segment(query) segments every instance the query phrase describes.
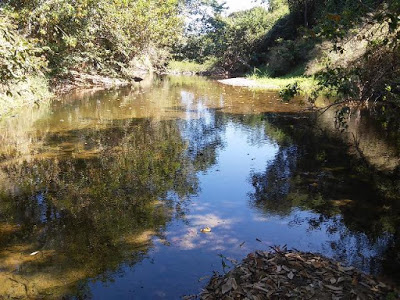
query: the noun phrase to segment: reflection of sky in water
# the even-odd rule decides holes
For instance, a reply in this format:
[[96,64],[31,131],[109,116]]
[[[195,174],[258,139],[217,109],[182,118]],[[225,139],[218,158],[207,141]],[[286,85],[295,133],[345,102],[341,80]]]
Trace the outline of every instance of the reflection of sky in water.
[[[107,299],[114,296],[120,299],[129,299],[137,297],[141,299],[176,298],[187,293],[197,293],[209,278],[198,281],[205,276],[211,275],[212,270],[222,271],[221,259],[218,254],[239,260],[243,258],[247,253],[256,249],[269,249],[269,246],[286,244],[290,248],[295,248],[300,250],[320,252],[332,257],[337,256],[338,252],[332,250],[333,244],[347,252],[355,250],[353,254],[345,253],[340,258],[357,265],[360,259],[365,259],[378,254],[374,244],[370,244],[364,235],[354,236],[341,224],[340,217],[320,223],[319,228],[310,229],[309,219],[318,219],[320,215],[294,208],[289,215],[282,217],[271,214],[262,214],[250,206],[248,194],[253,189],[248,177],[251,172],[263,172],[274,161],[279,149],[277,145],[272,143],[266,138],[255,145],[249,138],[250,131],[242,125],[229,122],[221,134],[224,146],[219,152],[216,165],[200,175],[200,193],[190,199],[184,220],[174,220],[168,226],[164,236],[167,242],[155,238],[155,245],[146,258],[132,268],[125,265],[122,276],[115,275],[115,282],[104,284],[97,282],[90,285],[95,299]],[[213,231],[207,234],[202,233],[198,230],[209,225]],[[329,231],[336,221],[339,231]]]
[[37,212],[39,216],[40,222],[45,223],[53,219],[55,219],[59,217],[59,212],[58,212],[50,207],[46,201],[44,192],[41,192],[34,196],[37,204]]
[[[285,111],[296,106],[283,104],[269,94],[255,93],[243,90],[189,78],[190,84],[161,88],[156,87],[141,91],[127,90],[106,95],[56,104],[52,115],[26,127],[37,128],[38,141],[28,135],[26,139],[37,152],[22,148],[15,152],[26,156],[38,154],[41,163],[49,162],[44,157],[59,159],[59,163],[37,164],[44,173],[32,174],[42,179],[48,188],[42,188],[39,181],[28,185],[28,199],[16,197],[8,199],[12,203],[20,201],[21,212],[15,214],[25,223],[29,236],[31,228],[42,228],[31,238],[43,242],[49,241],[43,249],[53,249],[62,253],[66,236],[72,243],[71,251],[66,255],[78,260],[78,268],[86,266],[93,256],[94,273],[82,273],[74,282],[80,280],[84,290],[92,294],[94,299],[175,299],[186,293],[197,293],[205,284],[213,270],[222,271],[221,258],[218,254],[239,260],[254,249],[267,249],[274,245],[283,245],[305,251],[320,252],[368,271],[374,271],[374,259],[389,255],[385,251],[393,238],[382,229],[374,235],[369,228],[364,230],[365,220],[363,213],[379,206],[374,202],[363,211],[362,207],[364,195],[354,188],[340,190],[333,186],[333,197],[324,195],[313,198],[312,184],[338,184],[341,179],[350,179],[350,175],[334,171],[316,164],[315,156],[304,153],[320,147],[314,140],[304,142],[285,127],[305,125]],[[126,251],[109,251],[116,257],[115,268],[109,268],[113,261],[107,256],[108,242],[118,241],[126,233],[133,238],[144,230],[155,234],[138,259],[135,244]],[[153,214],[151,209],[133,209],[136,205],[123,205],[126,198],[136,200],[142,197],[162,198],[172,210],[172,218]],[[356,206],[328,208],[328,213],[311,203],[309,199],[325,206],[335,201],[348,201]],[[68,278],[66,264],[62,266],[56,261],[47,261],[46,266],[61,270],[57,278]],[[148,194],[148,190],[165,184],[165,193]],[[29,179],[35,164],[27,163],[26,173],[20,173]],[[213,231],[207,234],[200,233],[200,229],[209,225]],[[74,198],[63,202],[67,192],[74,192]],[[42,249],[38,245],[25,251],[28,256],[33,251]],[[386,218],[385,213],[379,212],[377,218]],[[87,276],[96,277],[86,285]],[[342,167],[340,159],[332,164]],[[304,180],[299,183],[296,178],[304,175]],[[96,270],[104,262],[105,270]],[[360,216],[353,216],[354,211],[361,211]],[[130,175],[145,174],[143,178]],[[262,115],[254,112],[273,112]],[[86,245],[93,247],[88,253]],[[305,186],[305,191],[296,192]],[[147,164],[154,166],[151,171]],[[54,172],[46,176],[48,170]],[[338,174],[344,178],[334,178]],[[318,176],[311,176],[314,171]]]

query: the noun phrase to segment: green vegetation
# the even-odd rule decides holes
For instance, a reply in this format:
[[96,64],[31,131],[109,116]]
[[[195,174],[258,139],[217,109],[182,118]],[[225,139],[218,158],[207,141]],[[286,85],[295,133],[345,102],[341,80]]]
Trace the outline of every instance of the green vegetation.
[[283,89],[288,86],[294,84],[298,85],[299,89],[304,92],[307,93],[311,92],[317,82],[315,80],[312,76],[308,76],[302,75],[302,73],[297,70],[293,72],[283,76],[279,77],[274,77],[269,74],[268,70],[260,70],[255,67],[255,70],[247,76],[250,79],[255,81],[261,85],[274,86],[278,86],[279,90]]
[[[180,46],[175,49],[175,58],[194,61],[200,63],[211,57],[217,59],[212,69],[221,73],[233,75],[252,72],[249,76],[261,83],[288,88],[280,94],[287,96],[295,95],[300,91],[308,93],[312,103],[322,93],[337,97],[337,102],[342,103],[352,100],[367,101],[382,101],[391,107],[397,107],[400,102],[399,95],[400,51],[399,42],[400,38],[399,21],[400,3],[395,0],[379,1],[375,0],[352,1],[348,0],[270,0],[268,10],[258,7],[224,17],[221,10],[214,10],[203,18],[202,29],[196,32],[188,31]],[[293,92],[295,82],[299,91]]]
[[[184,3],[178,0],[124,0],[106,1],[80,0],[76,1],[60,0],[49,1],[33,0],[23,1],[11,0],[0,3],[0,90],[1,116],[20,104],[36,103],[42,98],[48,96],[47,79],[72,80],[76,72],[96,74],[107,76],[132,78],[136,69],[150,69],[163,67],[169,55],[170,48],[179,38],[183,29],[183,19],[180,13]],[[35,81],[35,86],[30,85]]]
[[288,13],[288,7],[282,3],[278,2],[274,2],[269,11],[259,7],[249,10],[234,13],[227,17],[223,17],[221,8],[214,5],[210,5],[212,13],[206,11],[199,26],[199,21],[195,20],[197,27],[197,31],[189,30],[181,42],[175,49],[175,59],[186,59],[201,63],[212,58],[215,62],[213,68],[216,71],[220,71],[234,73],[242,72],[248,70],[251,65],[257,65],[262,54],[258,51],[266,35],[280,17]]
[[133,59],[150,53],[162,59],[163,51],[179,37],[182,26],[181,19],[178,15],[179,11],[178,0],[160,1],[133,0],[129,1],[124,0],[106,1],[81,0],[73,2],[64,0],[50,1],[10,1],[7,9],[14,14],[17,21],[24,26],[22,32],[31,37],[35,38],[39,46],[49,48],[47,57],[53,73],[63,73],[72,68],[81,71],[95,71],[106,74],[115,74],[128,75],[130,65]]
[[211,59],[209,59],[203,63],[199,63],[194,61],[190,61],[184,60],[186,61],[181,61],[173,60],[168,63],[168,69],[170,72],[177,73],[204,73],[210,70],[212,70],[213,66],[214,66],[215,60]]
[[0,10],[0,105],[0,118],[10,112],[14,109],[29,104],[39,104],[40,101],[50,96],[47,81],[44,76],[46,68],[46,60],[43,55],[43,51],[21,35],[9,17]]
[[[0,102],[5,103],[12,102],[24,92],[32,96],[22,98],[38,100],[46,94],[34,92],[27,78],[34,77],[41,82],[39,90],[46,86],[48,79],[70,80],[80,73],[98,74],[104,76],[131,78],[138,69],[164,69],[170,60],[169,70],[174,72],[211,73],[228,75],[245,74],[260,82],[289,89],[280,93],[289,97],[299,92],[307,93],[312,103],[321,92],[336,96],[340,103],[350,100],[371,101],[383,101],[388,109],[399,105],[400,41],[399,20],[400,4],[395,0],[365,0],[361,1],[339,0],[266,0],[269,9],[258,7],[224,16],[224,7],[215,0],[117,0],[111,1],[78,0],[73,2],[65,0],[8,0],[1,3],[0,40]],[[3,104],[2,114],[9,109]]]

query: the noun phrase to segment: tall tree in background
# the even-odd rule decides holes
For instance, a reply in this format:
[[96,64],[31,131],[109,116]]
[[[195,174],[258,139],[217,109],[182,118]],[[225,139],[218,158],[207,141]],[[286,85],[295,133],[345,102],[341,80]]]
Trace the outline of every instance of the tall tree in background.
[[303,24],[305,28],[309,27],[309,19],[311,14],[314,9],[314,7],[316,0],[288,0],[288,3],[290,11],[293,12],[298,13],[298,14],[303,16]]

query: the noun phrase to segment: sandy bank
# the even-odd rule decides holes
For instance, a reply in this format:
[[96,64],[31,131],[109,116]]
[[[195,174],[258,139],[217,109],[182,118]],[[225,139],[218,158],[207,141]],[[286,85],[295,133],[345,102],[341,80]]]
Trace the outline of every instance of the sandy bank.
[[233,78],[218,80],[220,83],[233,86],[245,87],[256,88],[268,89],[273,90],[279,90],[280,88],[278,85],[257,83],[256,81],[242,77],[236,77],[238,78]]

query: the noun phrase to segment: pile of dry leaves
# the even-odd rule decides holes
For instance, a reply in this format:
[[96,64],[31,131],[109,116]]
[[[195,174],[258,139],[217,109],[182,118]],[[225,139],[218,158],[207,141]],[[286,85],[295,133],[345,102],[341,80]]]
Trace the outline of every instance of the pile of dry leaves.
[[244,260],[231,271],[224,276],[215,275],[200,296],[202,300],[219,299],[325,299],[399,299],[399,294],[388,286],[368,275],[362,273],[351,267],[344,267],[333,261],[315,254],[277,249],[272,252],[257,251],[248,255]]

